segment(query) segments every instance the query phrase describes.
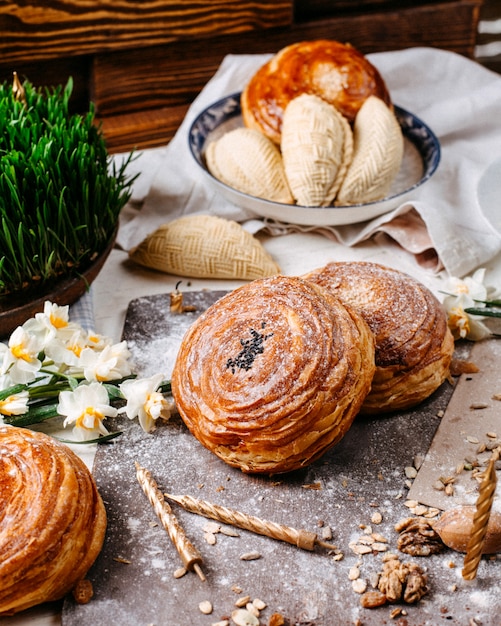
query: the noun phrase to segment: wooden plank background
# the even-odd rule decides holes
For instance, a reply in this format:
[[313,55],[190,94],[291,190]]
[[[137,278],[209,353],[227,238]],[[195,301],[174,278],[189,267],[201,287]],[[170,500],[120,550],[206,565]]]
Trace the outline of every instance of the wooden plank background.
[[475,50],[475,58],[486,67],[501,74],[501,0],[484,0],[484,4],[481,11],[478,29],[477,44]]
[[111,50],[137,48],[172,42],[180,39],[203,38],[221,34],[236,33],[287,25],[292,21],[291,2],[287,0],[262,0],[255,2],[235,2],[231,0],[213,0],[203,3],[199,2],[164,0],[127,0],[120,2],[113,0],[35,0],[29,3],[19,1],[0,4],[0,57],[3,62],[15,63],[25,59],[38,60],[76,56]]
[[274,52],[287,44],[307,39],[329,38],[348,41],[365,53],[419,46],[436,46],[473,58],[477,36],[477,27],[482,0],[413,1],[409,0],[312,0],[265,0],[239,3],[232,0],[216,0],[209,3],[201,3],[166,0],[125,0],[121,2],[92,0],[34,0],[29,3],[20,0],[0,4],[0,80],[11,80],[13,70],[37,85],[64,84],[71,75],[74,82],[72,105],[76,112],[87,110],[89,102],[93,101],[111,153],[163,145],[172,138],[190,104],[213,74],[226,54]]

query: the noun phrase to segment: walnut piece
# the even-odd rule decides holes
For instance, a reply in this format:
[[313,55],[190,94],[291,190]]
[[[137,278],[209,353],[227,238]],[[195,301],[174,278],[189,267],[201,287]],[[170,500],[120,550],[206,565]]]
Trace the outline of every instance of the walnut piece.
[[376,590],[372,590],[366,592],[361,596],[360,601],[362,607],[367,608],[376,608],[384,605],[388,602],[386,595],[380,591]]
[[76,603],[81,605],[86,604],[90,601],[93,596],[93,587],[91,581],[87,579],[81,579],[76,585],[72,591],[72,594]]
[[414,556],[427,556],[441,552],[445,546],[439,535],[433,528],[426,519],[409,517],[396,524],[395,530],[400,533],[397,542],[397,547],[402,552]]
[[406,603],[411,604],[417,603],[428,591],[427,582],[427,577],[417,564],[409,563],[411,564],[407,564],[408,568],[403,598]]
[[414,603],[420,600],[428,591],[426,575],[418,565],[413,563],[403,563],[396,559],[392,559],[384,563],[378,586],[380,591],[385,595],[389,603],[394,603],[403,599],[405,603]]

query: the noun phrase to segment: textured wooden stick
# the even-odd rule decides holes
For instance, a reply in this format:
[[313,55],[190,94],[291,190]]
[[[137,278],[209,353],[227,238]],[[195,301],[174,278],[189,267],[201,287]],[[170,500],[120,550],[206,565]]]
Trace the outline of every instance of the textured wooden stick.
[[333,551],[337,547],[320,540],[315,533],[304,530],[299,530],[283,525],[260,519],[223,506],[217,505],[185,495],[180,496],[168,494],[163,494],[169,499],[177,503],[188,511],[194,513],[256,533],[289,543],[303,549],[312,551],[316,545]]
[[462,571],[462,575],[465,580],[472,580],[476,577],[477,571],[482,555],[482,548],[487,529],[495,493],[497,480],[495,468],[495,462],[498,455],[494,455],[491,459],[485,472],[484,477],[479,490],[470,538],[468,544]]
[[202,560],[201,554],[198,551],[188,539],[184,531],[169,505],[165,500],[163,495],[149,471],[142,467],[136,462],[135,464],[137,477],[138,481],[164,527],[181,558],[186,569],[190,570],[194,570],[203,582],[206,578],[201,568]]

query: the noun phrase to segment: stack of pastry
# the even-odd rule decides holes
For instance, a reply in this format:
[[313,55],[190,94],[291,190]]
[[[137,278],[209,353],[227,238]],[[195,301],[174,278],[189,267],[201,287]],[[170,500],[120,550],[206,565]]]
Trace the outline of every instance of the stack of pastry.
[[332,263],[301,277],[278,276],[254,281],[226,295],[200,316],[183,338],[172,376],[172,391],[180,414],[189,429],[203,445],[229,464],[245,472],[274,474],[304,467],[322,455],[342,439],[358,413],[381,414],[413,407],[430,396],[448,378],[454,343],[442,306],[426,287],[407,274],[373,263]]
[[0,431],[0,615],[10,615],[41,603],[59,599],[74,589],[84,577],[101,550],[106,528],[106,512],[91,474],[81,459],[68,447],[47,435],[2,424]]
[[361,413],[378,414],[414,407],[430,396],[448,377],[454,349],[454,339],[448,327],[446,314],[442,306],[429,289],[412,277],[395,269],[368,262],[333,262],[303,277],[321,286],[353,308],[364,318],[373,332],[376,343],[376,370],[370,394],[365,398]]
[[363,55],[350,45],[328,40],[299,42],[282,49],[252,77],[242,93],[241,104],[244,127],[232,130],[208,145],[205,156],[208,169],[218,179],[241,192],[275,202],[312,206],[351,205],[376,201],[387,196],[402,163],[404,146],[403,137],[387,88],[377,69]]
[[374,337],[361,316],[321,287],[297,277],[276,276],[254,281],[224,296],[196,320],[183,339],[172,375],[172,391],[179,413],[190,430],[203,445],[229,464],[245,472],[274,474],[304,467],[323,454],[340,440],[350,427],[369,390],[374,372]]

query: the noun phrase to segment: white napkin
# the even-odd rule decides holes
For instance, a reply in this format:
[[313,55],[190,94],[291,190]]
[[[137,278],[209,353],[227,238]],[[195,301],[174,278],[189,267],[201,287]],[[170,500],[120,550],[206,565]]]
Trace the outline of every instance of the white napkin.
[[[484,217],[477,199],[477,182],[490,163],[501,155],[501,76],[460,55],[433,48],[413,48],[401,51],[370,54],[368,58],[380,71],[396,104],[412,112],[429,125],[440,140],[442,155],[438,170],[429,181],[416,190],[412,197],[389,213],[365,223],[317,229],[322,233],[348,246],[353,246],[379,233],[386,233],[412,254],[420,264],[438,270],[443,267],[450,275],[463,276],[495,256],[501,249],[501,236]],[[182,215],[200,213],[217,215],[242,222],[253,232],[265,227],[272,234],[312,229],[290,225],[269,224],[224,199],[210,186],[188,150],[188,130],[193,120],[203,109],[226,95],[240,91],[253,74],[272,55],[228,55],[212,78],[194,101],[176,135],[165,148],[143,152],[133,165],[142,173],[133,191],[133,200],[141,202],[141,210],[125,211],[117,241],[124,250],[129,250],[160,225]]]

